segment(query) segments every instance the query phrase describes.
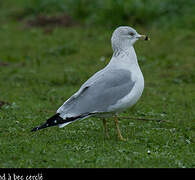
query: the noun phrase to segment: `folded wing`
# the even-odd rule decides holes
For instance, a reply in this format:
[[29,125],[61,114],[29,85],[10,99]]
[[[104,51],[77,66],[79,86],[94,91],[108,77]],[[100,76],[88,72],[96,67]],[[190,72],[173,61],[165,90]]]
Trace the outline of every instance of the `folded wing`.
[[117,103],[117,101],[121,99],[125,96],[128,95],[134,86],[135,82],[132,79],[130,71],[123,69],[110,69],[112,70],[107,70],[98,72],[82,85],[78,92],[76,93],[72,96],[58,109],[57,113],[59,113],[62,118],[78,116],[84,114],[88,113],[109,112],[109,107]]

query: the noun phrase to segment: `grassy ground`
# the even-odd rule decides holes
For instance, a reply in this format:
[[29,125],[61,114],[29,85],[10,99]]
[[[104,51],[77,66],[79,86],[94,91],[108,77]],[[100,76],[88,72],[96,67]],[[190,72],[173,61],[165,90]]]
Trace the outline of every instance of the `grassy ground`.
[[[0,167],[172,167],[195,167],[195,90],[195,73],[194,28],[182,28],[171,26],[167,28],[136,26],[137,31],[141,33],[148,33],[151,38],[151,42],[137,42],[135,47],[141,68],[145,78],[145,87],[142,97],[134,107],[121,114],[126,117],[140,117],[167,120],[163,122],[132,120],[122,118],[119,125],[123,135],[128,141],[118,141],[113,118],[108,119],[108,124],[110,139],[104,139],[103,125],[100,119],[90,118],[69,125],[61,129],[54,127],[33,133],[29,131],[34,127],[42,123],[56,111],[59,106],[79,88],[81,84],[94,73],[102,68],[108,63],[112,53],[110,42],[112,30],[104,27],[76,26],[67,28],[57,27],[50,33],[40,28],[26,26],[24,21],[20,21],[10,17],[8,12],[4,8],[1,12],[0,40],[0,105]],[[11,10],[18,9],[17,4],[11,5],[7,3]]]

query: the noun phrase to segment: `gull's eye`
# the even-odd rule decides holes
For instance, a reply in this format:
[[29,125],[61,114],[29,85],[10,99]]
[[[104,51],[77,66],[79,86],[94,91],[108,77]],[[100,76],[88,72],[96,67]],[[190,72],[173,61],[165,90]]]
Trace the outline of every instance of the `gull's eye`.
[[129,35],[133,36],[136,35],[132,32],[130,32]]

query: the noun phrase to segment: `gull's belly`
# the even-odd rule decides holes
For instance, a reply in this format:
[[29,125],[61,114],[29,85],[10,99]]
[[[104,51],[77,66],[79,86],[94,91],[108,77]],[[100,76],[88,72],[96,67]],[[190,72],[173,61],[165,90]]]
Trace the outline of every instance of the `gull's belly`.
[[142,73],[141,73],[139,77],[137,79],[135,83],[135,85],[128,95],[127,95],[120,100],[114,105],[112,105],[109,109],[109,111],[116,111],[118,112],[123,111],[123,110],[132,106],[138,101],[142,94],[144,87],[144,79]]

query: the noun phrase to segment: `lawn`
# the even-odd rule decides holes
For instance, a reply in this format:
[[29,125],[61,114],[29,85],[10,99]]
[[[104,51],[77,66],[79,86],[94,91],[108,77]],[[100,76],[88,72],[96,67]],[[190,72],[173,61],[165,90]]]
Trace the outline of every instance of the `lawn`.
[[[107,119],[110,138],[105,140],[103,129],[103,124],[100,118],[90,118],[70,124],[64,128],[53,127],[33,133],[29,131],[52,116],[62,103],[79,89],[79,88],[88,78],[107,64],[112,56],[112,51],[110,41],[111,35],[115,27],[108,28],[101,25],[97,26],[82,25],[77,23],[69,27],[60,26],[52,27],[40,27],[27,25],[27,19],[13,18],[13,14],[19,11],[23,1],[14,2],[9,0],[5,2],[0,2],[0,24],[0,104],[0,167],[4,168],[25,167],[91,167],[109,167],[138,168],[145,167],[188,168],[195,167],[195,55],[194,26],[187,27],[170,25],[165,27],[140,25],[133,26],[140,34],[149,34],[151,41],[147,42],[136,42],[135,48],[145,80],[145,87],[142,97],[135,106],[122,113],[119,123],[122,134],[126,141],[118,140],[113,118]],[[135,118],[155,119],[153,121],[136,120]],[[11,8],[7,11],[5,7]],[[159,119],[163,121],[154,121]]]

